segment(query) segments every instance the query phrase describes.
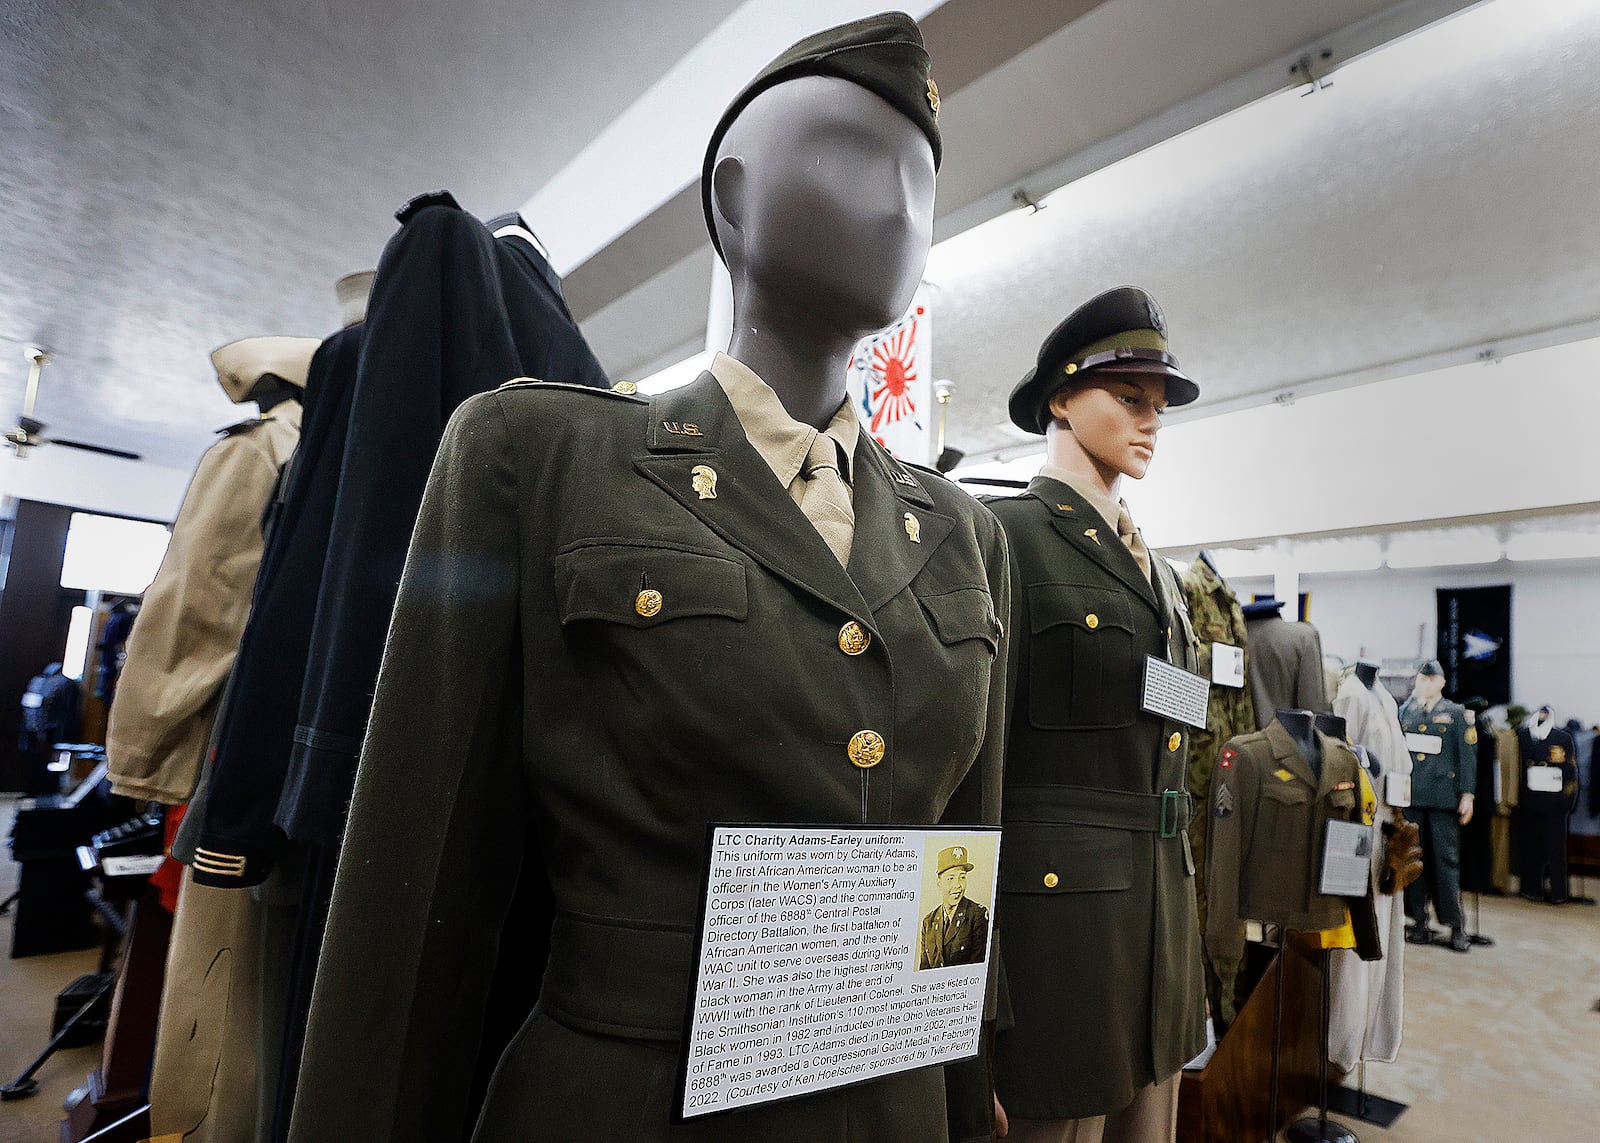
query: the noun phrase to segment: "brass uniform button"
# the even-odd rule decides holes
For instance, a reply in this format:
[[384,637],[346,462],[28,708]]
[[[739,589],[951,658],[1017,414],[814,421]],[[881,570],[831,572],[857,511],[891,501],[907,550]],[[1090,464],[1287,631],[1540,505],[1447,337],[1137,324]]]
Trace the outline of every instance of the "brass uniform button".
[[847,751],[850,762],[855,766],[862,769],[871,769],[881,762],[885,754],[885,743],[880,734],[871,730],[862,730],[853,735],[848,744]]
[[1182,737],[1180,732],[1174,732],[1170,737],[1167,744],[1170,752],[1176,752],[1179,748],[1182,742]]
[[865,652],[871,641],[871,634],[859,623],[852,620],[840,628],[837,639],[839,648],[845,655],[855,656]]
[[663,604],[663,597],[660,592],[654,589],[644,589],[639,592],[635,601],[635,610],[640,616],[648,618],[653,617],[661,611]]
[[1422,753],[1418,753],[1415,755],[1416,761],[1421,762],[1426,760],[1426,755]]
[[1093,613],[1086,614],[1085,622],[1086,626],[1092,630],[1096,629],[1100,622],[1097,614]]
[[1048,888],[1053,888],[1057,886],[1059,882],[1059,876],[1054,872],[1047,872],[1043,878],[1043,884]]

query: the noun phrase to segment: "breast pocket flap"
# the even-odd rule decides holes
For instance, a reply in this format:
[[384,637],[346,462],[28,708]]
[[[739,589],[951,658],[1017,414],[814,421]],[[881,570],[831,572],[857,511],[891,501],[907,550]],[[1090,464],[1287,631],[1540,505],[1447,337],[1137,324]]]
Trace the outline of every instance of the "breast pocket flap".
[[598,619],[640,629],[692,616],[717,616],[742,621],[748,617],[747,569],[739,561],[717,554],[678,547],[639,543],[595,543],[559,553],[554,562],[554,583],[561,622],[565,624],[584,619]]
[[954,644],[971,638],[985,641],[992,653],[997,651],[1001,628],[989,591],[979,588],[967,588],[929,597],[922,597],[920,601],[932,619],[934,627],[941,641],[947,644]]
[[1006,826],[1003,837],[1000,885],[1002,893],[1053,894],[1120,891],[1129,889],[1133,882],[1132,834],[1122,830],[1086,825],[1020,823]]
[[1069,625],[1088,632],[1116,629],[1130,634],[1135,630],[1130,602],[1121,591],[1082,585],[1062,584],[1040,584],[1027,587],[1031,633],[1038,634],[1060,625]]

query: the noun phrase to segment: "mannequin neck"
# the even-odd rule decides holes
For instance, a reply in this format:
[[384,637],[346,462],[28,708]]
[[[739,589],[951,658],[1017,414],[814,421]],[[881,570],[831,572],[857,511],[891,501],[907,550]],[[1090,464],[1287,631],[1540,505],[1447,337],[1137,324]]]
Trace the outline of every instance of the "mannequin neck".
[[845,397],[847,369],[859,336],[854,332],[825,327],[808,313],[808,307],[791,304],[774,305],[748,282],[743,293],[736,292],[735,327],[727,352],[757,374],[772,389],[789,415],[795,420],[822,430],[837,412]]
[[1370,690],[1374,688],[1380,669],[1378,664],[1363,660],[1357,663],[1355,669],[1355,675],[1364,687]]
[[1275,712],[1276,719],[1294,740],[1302,755],[1310,765],[1313,772],[1320,776],[1322,758],[1321,747],[1316,735],[1315,717],[1311,711],[1280,709]]
[[1328,712],[1317,712],[1313,720],[1315,729],[1332,738],[1342,741],[1348,740],[1348,732],[1346,720],[1342,717]]
[[1046,463],[1065,470],[1090,482],[1114,503],[1121,500],[1120,489],[1123,475],[1121,471],[1100,461],[1087,451],[1071,428],[1062,421],[1054,419],[1046,430]]
[[261,415],[265,415],[273,408],[289,400],[299,400],[302,392],[295,386],[272,375],[265,375],[250,392],[248,399],[255,402]]

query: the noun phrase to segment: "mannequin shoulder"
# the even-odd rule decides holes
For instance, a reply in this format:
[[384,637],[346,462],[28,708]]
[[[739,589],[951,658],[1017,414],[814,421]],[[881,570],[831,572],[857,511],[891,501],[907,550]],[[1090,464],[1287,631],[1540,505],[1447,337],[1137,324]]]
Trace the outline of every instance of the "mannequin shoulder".
[[462,404],[453,418],[467,424],[489,418],[504,418],[514,439],[542,438],[553,432],[563,437],[581,438],[586,435],[612,435],[619,425],[636,425],[642,433],[650,402],[627,391],[525,378],[514,378],[495,389],[475,396]]
[[265,419],[259,416],[250,418],[216,430],[217,435],[224,440],[231,438],[244,436],[260,429],[265,423]]

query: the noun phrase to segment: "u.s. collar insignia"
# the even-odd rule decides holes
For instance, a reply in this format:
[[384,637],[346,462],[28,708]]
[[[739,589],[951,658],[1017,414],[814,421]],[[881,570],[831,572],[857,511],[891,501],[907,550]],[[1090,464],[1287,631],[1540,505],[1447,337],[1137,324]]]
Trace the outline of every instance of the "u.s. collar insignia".
[[910,542],[920,544],[920,521],[912,512],[906,512],[903,518],[905,530]]
[[913,488],[918,488],[920,487],[914,477],[902,469],[896,471],[892,474],[892,478],[896,483]]
[[692,486],[700,500],[709,500],[718,498],[716,489],[718,477],[714,469],[707,465],[702,464],[694,466],[691,470]]
[[1097,533],[1097,528],[1090,528],[1085,530],[1084,535],[1098,545],[1100,544]]
[[689,422],[661,421],[662,427],[670,434],[697,437],[704,435],[700,428],[696,423]]
[[927,84],[926,98],[935,117],[937,119],[940,109],[940,95],[935,81],[930,77]]
[[1285,768],[1280,768],[1273,772],[1275,777],[1284,782],[1290,782],[1293,778],[1293,774]]
[[1219,789],[1215,806],[1215,816],[1219,819],[1224,819],[1232,815],[1235,807],[1234,798],[1230,786],[1222,785]]
[[1567,757],[1564,746],[1554,745],[1550,747],[1550,760],[1554,763],[1566,763]]

